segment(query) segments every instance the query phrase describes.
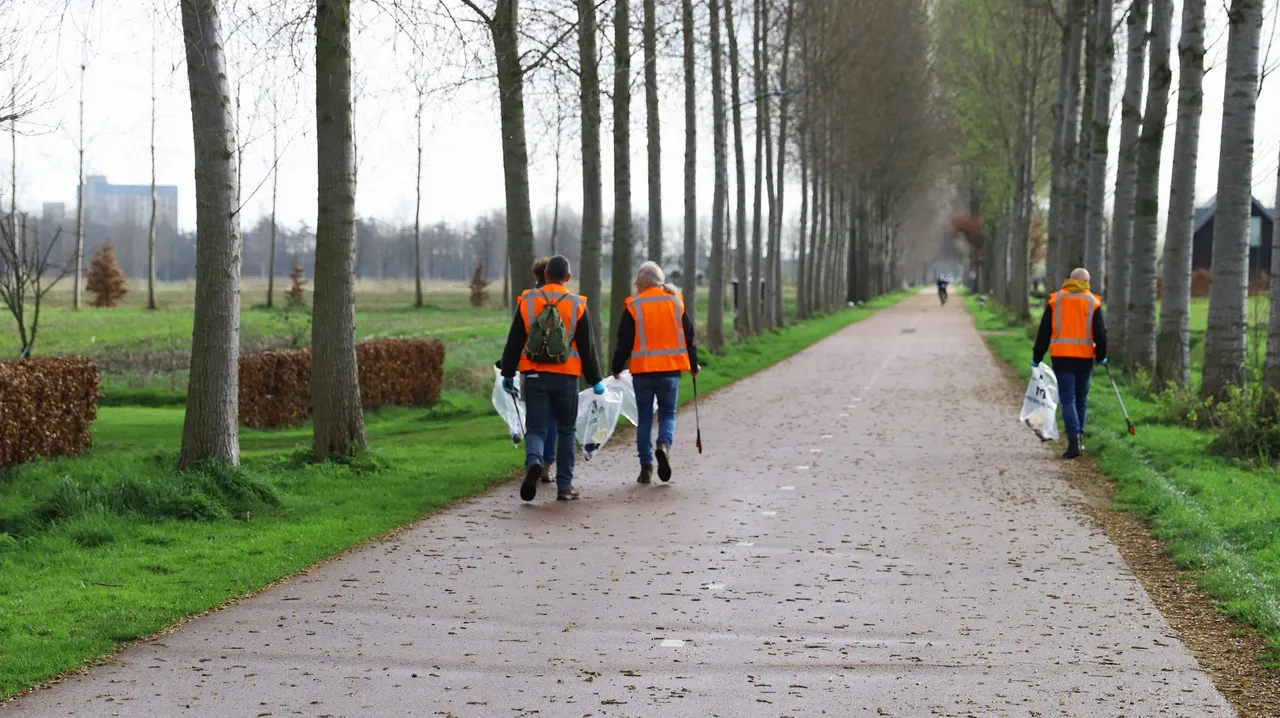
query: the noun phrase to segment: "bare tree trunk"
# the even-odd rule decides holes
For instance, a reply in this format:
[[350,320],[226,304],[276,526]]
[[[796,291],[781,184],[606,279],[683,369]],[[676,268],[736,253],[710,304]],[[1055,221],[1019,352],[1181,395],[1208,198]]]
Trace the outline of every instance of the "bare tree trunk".
[[807,134],[802,126],[797,128],[797,138],[801,185],[801,205],[799,223],[798,254],[796,272],[796,309],[797,319],[803,321],[808,315],[806,298],[807,284],[807,261],[806,234],[808,227],[810,179],[808,149],[806,141]]
[[[1268,335],[1263,381],[1265,386],[1277,394],[1270,397],[1274,412],[1275,402],[1280,396],[1280,221],[1273,222],[1271,242],[1271,257],[1269,293],[1270,297]],[[1280,166],[1278,164],[1276,197],[1277,202],[1274,206],[1280,208]]]
[[[1085,0],[1069,0],[1062,35],[1057,98],[1053,108],[1054,119],[1052,156],[1053,160],[1051,199],[1048,221],[1049,242],[1047,268],[1048,282],[1058,282],[1070,270],[1068,266],[1083,260],[1073,260],[1071,248],[1073,244],[1070,236],[1072,181],[1077,139],[1076,120],[1079,110],[1079,70],[1084,30]],[[989,277],[992,268],[984,263]]]
[[785,324],[783,273],[783,245],[782,238],[784,223],[784,203],[786,180],[786,166],[788,118],[790,99],[788,83],[789,79],[788,73],[792,39],[792,28],[795,0],[787,0],[779,81],[780,102],[779,117],[777,167],[777,190],[774,246],[773,283],[775,290],[772,294],[774,302],[774,328],[780,327]]
[[752,284],[748,276],[748,260],[750,253],[747,238],[745,161],[740,86],[740,56],[732,0],[724,0],[724,9],[731,74],[731,95],[734,136],[736,201],[736,219],[733,226],[736,236],[735,273],[738,283],[738,309],[735,319],[735,329],[740,336],[744,336],[750,332],[749,298]]
[[563,126],[563,112],[558,106],[557,111],[554,190],[553,201],[553,213],[549,244],[551,256],[555,256],[557,252],[557,244],[559,217],[561,189],[562,148]]
[[1133,249],[1133,227],[1135,211],[1138,142],[1142,124],[1142,106],[1144,67],[1149,0],[1134,0],[1129,10],[1126,80],[1121,109],[1121,129],[1113,210],[1113,226],[1111,236],[1110,284],[1107,288],[1108,341],[1111,358],[1121,365],[1128,364],[1127,315],[1129,299],[1130,262]]
[[[76,241],[74,265],[73,308],[77,310],[81,307],[83,274],[83,263],[85,236],[85,204],[84,139],[84,97],[87,60],[81,59],[80,72],[79,124],[78,159],[79,163],[76,228]],[[183,2],[185,24],[187,2]],[[209,13],[216,14],[214,10],[208,9]],[[184,25],[184,34],[189,32]],[[238,241],[238,226],[235,233]]]
[[[1089,269],[1092,279],[1092,288],[1099,293],[1103,291],[1106,282],[1105,267],[1092,267],[1088,265],[1085,228],[1088,209],[1088,174],[1093,152],[1093,126],[1092,119],[1094,115],[1098,59],[1098,25],[1093,21],[1096,4],[1086,1],[1084,24],[1086,29],[1084,75],[1084,83],[1078,127],[1079,137],[1075,146],[1076,154],[1073,170],[1073,185],[1071,189],[1071,217],[1068,235],[1072,241],[1071,257],[1079,257],[1079,263],[1073,266],[1083,266]],[[1020,217],[1020,212],[1015,211],[1015,216]]]
[[151,52],[151,97],[150,150],[151,170],[150,199],[151,209],[148,234],[148,298],[147,309],[152,310],[157,309],[155,294],[156,270],[156,226],[157,216],[156,163],[156,148],[155,141],[156,119],[155,66],[155,40],[153,27],[153,34]]
[[[1095,93],[1092,116],[1091,149],[1088,171],[1087,206],[1085,221],[1085,266],[1090,269],[1103,267],[1106,261],[1105,224],[1106,187],[1115,48],[1113,29],[1113,0],[1097,0],[1095,12],[1096,62],[1094,89]],[[1108,281],[1116,281],[1113,274]]]
[[1170,42],[1174,0],[1152,0],[1148,91],[1143,126],[1138,148],[1132,258],[1130,273],[1126,334],[1127,346],[1125,357],[1129,365],[1149,371],[1154,371],[1156,360],[1156,282],[1161,158],[1172,72],[1170,65]]
[[179,464],[183,469],[207,460],[233,465],[239,464],[238,429],[238,377],[241,246],[239,212],[235,194],[238,183],[233,157],[237,145],[229,103],[221,21],[216,0],[182,0],[181,11],[192,111],[196,181],[197,250],[195,311],[189,386]]
[[[1172,383],[1182,387],[1190,383],[1190,345],[1189,310],[1195,199],[1195,188],[1201,116],[1203,110],[1204,46],[1206,0],[1184,0],[1179,58],[1178,112],[1162,273],[1162,293],[1155,379],[1158,387]],[[1273,282],[1273,290],[1280,283]]]
[[727,172],[724,83],[722,60],[723,50],[720,33],[720,0],[709,0],[713,115],[714,174],[711,247],[707,337],[709,348],[712,352],[721,352],[725,346],[724,328],[725,256],[726,242],[724,220],[726,206]]
[[1231,0],[1230,29],[1227,56],[1221,143],[1211,267],[1212,274],[1201,394],[1206,397],[1224,398],[1229,386],[1244,386],[1246,356],[1248,265],[1251,206],[1251,181],[1255,139],[1254,135],[1259,76],[1260,41],[1263,10],[1263,0]]
[[[514,266],[531,267],[534,257],[534,237],[529,186],[528,159],[523,88],[524,71],[519,50],[518,0],[498,0],[493,18],[483,17],[490,28],[495,50],[502,137],[507,222],[508,254]],[[513,279],[506,301],[513,301],[532,284],[532,274],[526,271],[518,273]]]
[[313,308],[311,385],[313,412],[315,461],[350,455],[367,445],[360,395],[355,345],[355,165],[351,85],[350,0],[318,0],[316,8],[316,115],[318,203]]
[[774,314],[774,296],[777,290],[773,276],[776,257],[774,253],[775,241],[779,227],[780,219],[776,206],[776,183],[774,175],[774,153],[771,116],[773,91],[769,89],[770,82],[769,65],[769,41],[770,27],[768,13],[768,0],[759,0],[758,4],[760,28],[760,72],[764,82],[757,93],[757,115],[759,126],[763,128],[765,151],[765,184],[769,215],[766,222],[764,278],[765,282],[765,293],[762,310],[763,328],[771,330],[777,326]]
[[661,148],[657,70],[655,0],[643,0],[644,24],[644,37],[646,109],[648,164],[648,255],[651,260],[662,264],[664,244],[663,232],[661,174]]
[[610,309],[610,345],[614,341],[624,308],[625,299],[630,296],[633,248],[630,161],[630,29],[629,0],[616,0],[615,15],[615,61],[613,131],[614,151],[614,200],[612,274]]
[[273,158],[272,177],[271,219],[270,240],[267,277],[268,281],[267,298],[267,308],[274,307],[274,283],[276,268],[277,236],[278,232],[277,215],[279,163],[280,158],[278,141],[279,131],[279,121],[276,101],[273,97],[272,102],[273,117],[272,122],[272,154]]
[[424,300],[422,276],[421,245],[421,215],[422,193],[423,150],[422,131],[422,116],[424,109],[424,94],[421,88],[418,89],[415,117],[416,143],[415,207],[414,230],[414,250],[415,308],[423,308]]
[[[587,298],[591,324],[598,330],[592,334],[598,356],[602,348],[604,329],[601,307],[603,300],[602,275],[602,238],[603,208],[601,154],[601,112],[596,8],[593,0],[578,0],[581,113],[581,130],[583,201],[580,291]],[[686,158],[686,173],[690,167]]]
[[[756,104],[756,137],[754,167],[754,185],[751,274],[746,293],[749,310],[749,329],[754,334],[760,334],[764,322],[761,286],[763,275],[763,241],[764,223],[762,200],[763,195],[764,139],[767,132],[766,115],[762,110],[765,100],[758,100]],[[758,99],[766,92],[766,78],[763,73],[761,44],[762,38],[761,0],[754,0],[753,27],[753,77],[754,94]]]

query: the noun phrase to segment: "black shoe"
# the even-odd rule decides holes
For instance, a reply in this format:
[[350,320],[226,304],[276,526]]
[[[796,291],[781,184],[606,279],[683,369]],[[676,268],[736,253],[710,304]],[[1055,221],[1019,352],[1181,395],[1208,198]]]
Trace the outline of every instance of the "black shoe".
[[637,483],[642,484],[650,484],[653,471],[652,465],[642,465],[640,474],[637,479]]
[[669,448],[666,444],[659,443],[655,453],[658,466],[658,475],[662,482],[666,482],[670,481],[672,474],[668,456],[669,452]]
[[1068,436],[1068,447],[1064,453],[1062,458],[1069,459],[1073,459],[1078,458],[1081,454],[1080,438],[1076,435]]
[[532,465],[527,468],[526,476],[521,486],[520,493],[521,499],[527,502],[531,501],[536,497],[538,480],[541,475],[543,470],[541,466],[537,465]]
[[544,465],[541,469],[540,483],[547,484],[553,483],[554,480],[552,475],[550,466]]
[[580,499],[580,494],[577,488],[571,488],[566,491],[559,491],[557,495],[557,501],[575,501]]

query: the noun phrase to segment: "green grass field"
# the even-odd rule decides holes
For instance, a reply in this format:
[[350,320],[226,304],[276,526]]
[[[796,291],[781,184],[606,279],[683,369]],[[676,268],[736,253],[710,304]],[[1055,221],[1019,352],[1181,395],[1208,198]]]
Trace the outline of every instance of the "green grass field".
[[[449,349],[448,366],[485,377],[481,385],[448,387],[440,403],[430,409],[388,408],[366,414],[371,450],[346,464],[309,464],[310,427],[268,432],[241,430],[243,465],[239,470],[206,468],[174,472],[183,419],[183,406],[122,404],[102,407],[93,428],[95,447],[81,458],[34,462],[0,474],[0,666],[0,700],[113,651],[120,644],[150,635],[182,619],[256,590],[348,548],[511,478],[523,463],[523,449],[511,446],[505,426],[488,405],[492,362],[497,358],[510,316],[508,310],[469,308],[462,293],[439,291],[428,310],[406,310],[403,291],[382,303],[361,299],[360,336],[443,336]],[[722,355],[706,357],[698,388],[707,393],[769,366],[900,299],[906,292],[733,345]],[[61,334],[101,338],[90,346],[103,358],[158,345],[167,327],[189,333],[190,310],[174,306],[163,321],[135,305],[99,311],[104,318],[94,322],[86,312],[51,315],[44,353],[59,345],[72,352],[78,345]]]
[[[1155,536],[1169,542],[1169,552],[1178,565],[1194,572],[1203,590],[1220,601],[1222,610],[1258,630],[1272,649],[1269,655],[1261,658],[1269,664],[1280,662],[1280,469],[1261,462],[1247,462],[1215,456],[1209,449],[1214,437],[1211,433],[1156,422],[1162,411],[1133,388],[1122,384],[1120,392],[1138,430],[1131,438],[1105,373],[1096,372],[1091,393],[1086,443],[1101,472],[1118,485],[1118,507],[1144,517]],[[1031,341],[1024,328],[1008,322],[1002,310],[990,303],[980,310],[973,295],[965,299],[980,328],[989,332],[984,336],[994,355],[1012,365],[1025,382],[1030,378]],[[1194,355],[1197,381],[1207,319],[1207,302],[1198,300],[1193,305],[1193,341],[1200,346]]]

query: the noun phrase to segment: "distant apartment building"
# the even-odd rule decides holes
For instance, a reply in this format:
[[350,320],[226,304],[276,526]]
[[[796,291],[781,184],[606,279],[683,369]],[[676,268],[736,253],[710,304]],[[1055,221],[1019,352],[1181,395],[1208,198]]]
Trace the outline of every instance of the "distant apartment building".
[[[86,220],[111,225],[129,224],[144,228],[149,225],[151,213],[151,185],[124,185],[110,184],[103,175],[89,175],[84,186],[84,208]],[[170,185],[156,185],[157,202],[156,211],[158,225],[177,226],[178,212],[178,187]],[[77,198],[81,189],[77,188]]]
[[53,226],[58,226],[66,221],[66,207],[65,203],[59,202],[44,202],[42,212],[42,219],[45,224]]
[[[88,244],[94,246],[103,242],[111,242],[116,246],[118,259],[121,269],[131,276],[144,276],[146,267],[148,232],[152,210],[150,185],[121,185],[109,183],[104,175],[91,175],[86,177],[84,187],[76,189],[78,198],[82,188],[85,219],[89,235],[105,232],[104,236],[87,236]],[[156,185],[156,223],[161,236],[170,235],[178,227],[178,187],[170,185]]]

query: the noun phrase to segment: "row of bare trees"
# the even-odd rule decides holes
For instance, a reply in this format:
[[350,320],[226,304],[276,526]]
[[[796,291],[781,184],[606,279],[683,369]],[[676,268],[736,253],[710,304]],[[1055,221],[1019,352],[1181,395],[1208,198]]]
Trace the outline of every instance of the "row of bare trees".
[[[984,199],[981,211],[988,246],[993,246],[997,268],[984,267],[983,284],[1027,320],[1027,254],[1023,245],[1026,198],[1037,193],[1042,172],[1025,172],[1044,146],[1032,132],[1031,143],[1012,141],[1019,116],[1049,131],[1051,168],[1048,186],[1048,281],[1058,281],[1074,266],[1085,266],[1106,300],[1112,357],[1118,364],[1153,374],[1160,385],[1186,386],[1191,381],[1190,304],[1196,173],[1204,95],[1206,0],[1014,0],[956,0],[941,16],[938,36],[944,44],[945,86],[974,193]],[[1201,395],[1220,399],[1247,383],[1248,295],[1256,107],[1269,60],[1261,54],[1264,0],[1230,0],[1224,8],[1228,24],[1222,128],[1214,214],[1211,284]],[[1106,187],[1116,36],[1123,27],[1126,48],[1115,186]],[[1180,17],[1177,100],[1173,160],[1167,207],[1161,212],[1161,166],[1173,84],[1174,22]],[[1026,95],[1026,78],[1048,85],[1047,63],[1041,63],[1020,82],[1026,57],[1057,56],[1056,96],[1050,108]],[[1263,382],[1280,391],[1280,312],[1271,311]],[[1280,236],[1263,238],[1273,246],[1271,274],[1279,272]],[[1280,307],[1280,282],[1271,282],[1271,303]],[[1113,189],[1109,231],[1106,223],[1108,189]],[[1166,238],[1161,252],[1158,233],[1163,219]],[[991,155],[1018,159],[1000,166]]]

